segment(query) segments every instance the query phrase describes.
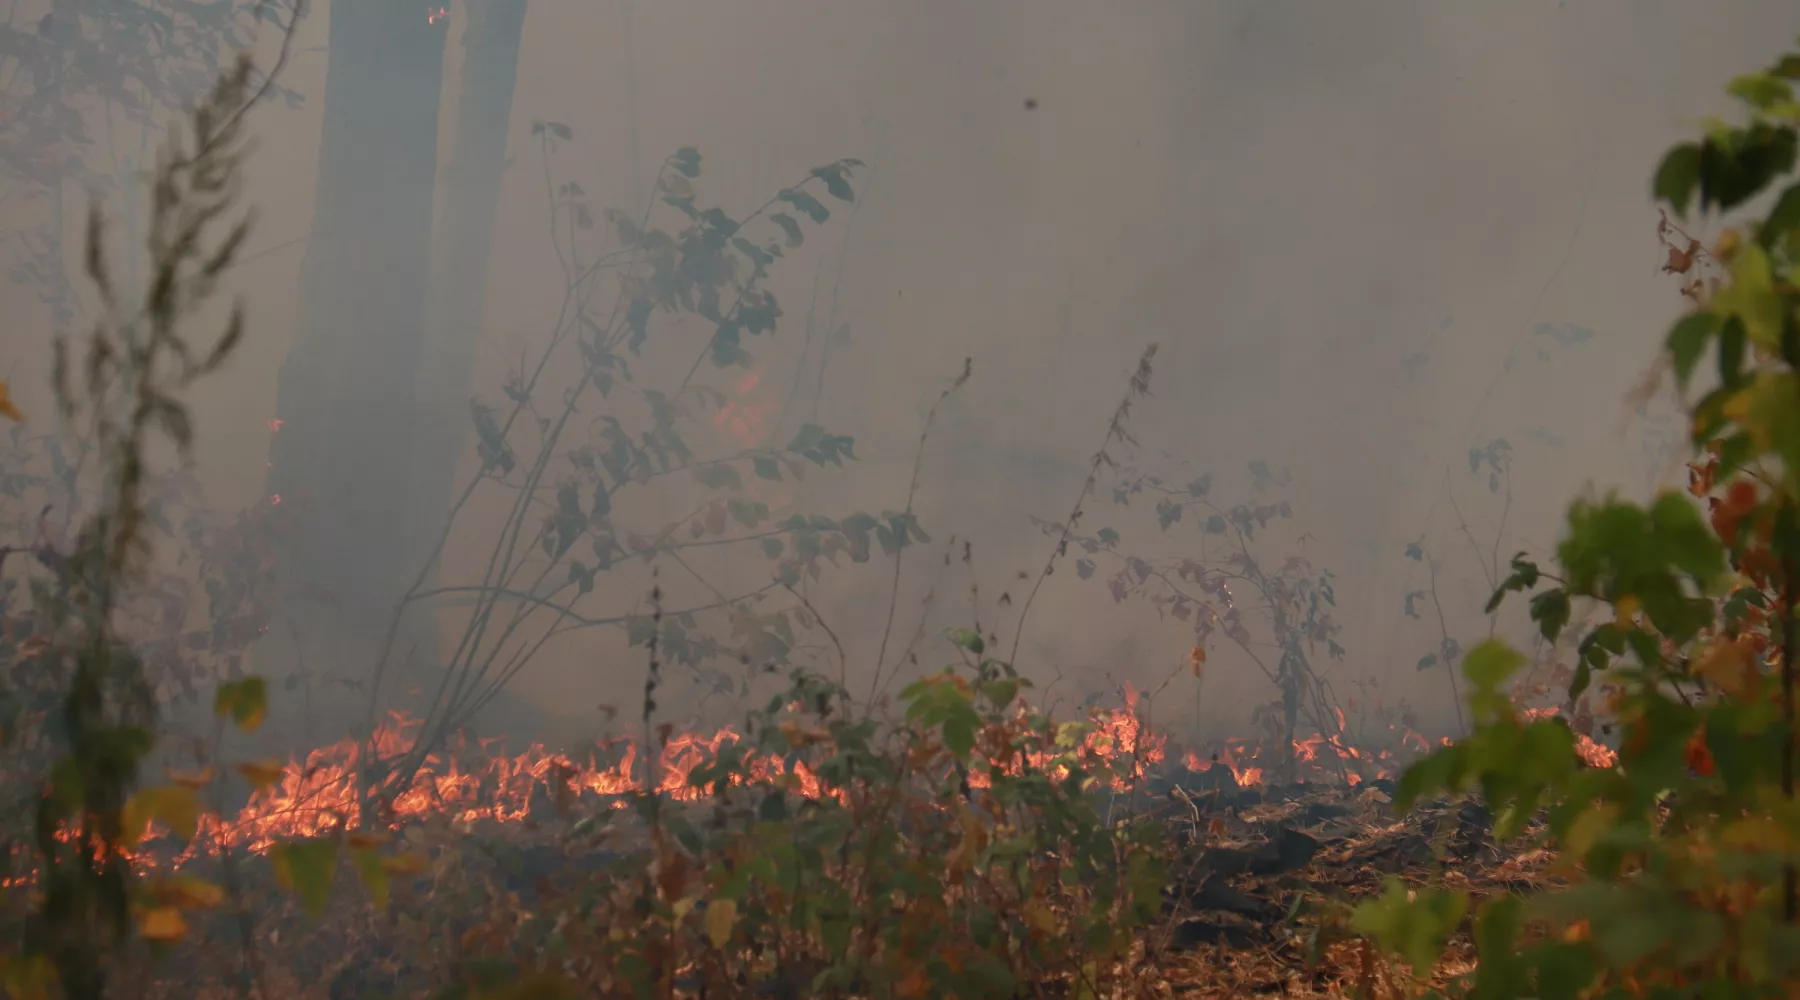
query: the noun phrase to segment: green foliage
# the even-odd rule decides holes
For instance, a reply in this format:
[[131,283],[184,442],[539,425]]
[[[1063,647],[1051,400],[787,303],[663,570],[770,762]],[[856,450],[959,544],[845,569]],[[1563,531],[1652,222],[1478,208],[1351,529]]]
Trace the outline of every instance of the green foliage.
[[[1195,648],[1203,651],[1222,634],[1274,686],[1276,698],[1252,711],[1279,766],[1293,767],[1295,727],[1306,721],[1322,734],[1341,733],[1342,717],[1313,664],[1316,657],[1342,659],[1346,653],[1337,640],[1341,627],[1335,619],[1335,574],[1316,567],[1302,554],[1284,555],[1279,563],[1266,551],[1271,526],[1294,518],[1292,504],[1261,495],[1292,481],[1285,471],[1278,477],[1262,462],[1249,463],[1255,501],[1224,506],[1212,496],[1213,477],[1206,473],[1186,482],[1113,464],[1119,475],[1111,490],[1115,505],[1127,507],[1139,496],[1152,495],[1157,532],[1172,535],[1191,507],[1198,515],[1191,521],[1201,538],[1195,552],[1151,558],[1129,553],[1118,530],[1103,527],[1092,535],[1069,531],[1065,540],[1090,557],[1077,561],[1077,575],[1084,580],[1096,577],[1096,559],[1105,559],[1116,567],[1102,578],[1115,602],[1143,599],[1160,613],[1192,625]],[[1045,533],[1063,535],[1062,525],[1038,521]]]
[[[1553,644],[1568,632],[1578,605],[1611,608],[1609,619],[1587,625],[1576,640],[1567,716],[1527,718],[1503,689],[1526,661],[1499,641],[1482,644],[1462,663],[1475,730],[1412,768],[1399,785],[1398,807],[1446,793],[1477,792],[1496,816],[1497,835],[1538,837],[1565,860],[1569,884],[1524,897],[1487,900],[1473,929],[1480,971],[1456,988],[1482,996],[1784,996],[1800,976],[1794,868],[1800,860],[1800,810],[1795,807],[1795,660],[1800,643],[1800,481],[1800,295],[1795,280],[1800,221],[1789,187],[1763,218],[1728,230],[1710,250],[1665,221],[1659,232],[1696,310],[1673,325],[1665,341],[1670,370],[1684,388],[1695,381],[1709,352],[1717,360],[1717,384],[1691,407],[1695,460],[1688,493],[1666,492],[1645,506],[1610,497],[1572,503],[1554,574],[1520,554],[1493,596],[1490,611],[1511,593],[1531,593],[1530,617]],[[1653,192],[1681,218],[1690,206],[1727,211],[1743,206],[1793,172],[1800,113],[1790,90],[1800,59],[1790,55],[1768,71],[1734,80],[1729,91],[1746,106],[1745,124],[1712,126],[1704,140],[1671,150],[1656,173]],[[1426,974],[1469,903],[1466,895],[1433,888],[1410,898],[1396,889],[1359,909],[1355,923]],[[1620,736],[1616,752],[1593,742],[1596,716]]]
[[[109,270],[98,211],[90,216],[85,266],[103,310],[77,353],[59,337],[54,388],[63,423],[78,433],[34,441],[52,460],[52,475],[39,478],[8,463],[6,495],[18,501],[40,488],[87,512],[70,527],[68,544],[50,542],[40,525],[31,547],[0,546],[0,557],[26,551],[33,557],[30,606],[13,605],[11,587],[0,593],[0,666],[9,682],[0,730],[9,785],[34,803],[26,868],[8,871],[4,890],[6,939],[0,950],[5,988],[14,996],[96,998],[109,994],[121,963],[141,941],[156,955],[188,935],[188,915],[221,906],[228,890],[189,872],[151,874],[146,833],[167,831],[184,847],[220,850],[232,885],[229,849],[216,844],[217,806],[202,800],[215,772],[171,773],[169,783],[138,789],[140,773],[158,743],[161,710],[171,701],[196,699],[195,670],[173,651],[230,661],[232,679],[214,690],[215,716],[253,732],[267,714],[267,682],[234,667],[265,613],[254,583],[263,553],[234,544],[251,540],[254,524],[240,519],[235,538],[213,538],[197,512],[185,524],[183,560],[192,555],[202,567],[176,585],[150,562],[152,538],[178,535],[166,517],[167,496],[149,466],[151,447],[168,443],[185,459],[193,436],[182,394],[229,359],[243,332],[239,311],[210,345],[195,345],[185,329],[210,299],[249,229],[243,220],[217,232],[233,211],[243,147],[240,122],[249,105],[268,91],[251,89],[252,64],[242,57],[193,113],[191,132],[171,138],[156,174],[148,228],[152,269],[143,301],[127,309]],[[211,628],[185,633],[189,598],[169,590],[205,589]],[[129,627],[134,617],[152,617],[161,627],[156,642],[143,642]],[[11,820],[0,824],[0,856],[12,857],[16,844]],[[317,880],[303,862],[295,885],[312,900]],[[238,768],[256,784],[270,779],[266,761]]]
[[[376,795],[390,798],[406,787],[424,759],[503,691],[550,638],[578,628],[621,629],[631,645],[655,645],[662,660],[688,669],[704,691],[744,694],[744,663],[778,670],[813,619],[803,608],[767,609],[772,592],[818,578],[845,554],[853,564],[867,562],[876,544],[888,555],[928,536],[910,512],[829,516],[774,511],[764,484],[801,483],[810,469],[840,469],[857,458],[855,439],[808,422],[782,446],[751,394],[762,381],[756,338],[778,334],[785,312],[768,280],[786,251],[831,215],[818,196],[849,202],[860,161],[847,159],[821,166],[742,217],[701,200],[702,156],[686,146],[662,162],[654,202],[639,216],[616,210],[602,213],[612,232],[585,236],[596,214],[574,181],[551,187],[552,235],[565,268],[564,308],[535,362],[518,370],[503,387],[506,405],[471,407],[480,471],[462,488],[434,547],[405,596],[375,668],[376,694],[394,656],[401,620],[416,603],[468,608],[458,622],[439,695],[428,705],[423,734]],[[670,565],[699,584],[692,603],[656,617],[600,606],[645,589],[614,579],[627,570]],[[694,562],[703,549],[759,552],[771,562],[768,584],[727,594]],[[491,551],[482,571],[468,579],[437,581],[433,574],[449,539],[459,533]],[[470,536],[458,515],[485,488],[511,509],[498,528]],[[668,512],[677,474],[690,479],[703,497],[659,525],[633,522],[646,510]],[[534,128],[550,173],[558,143],[573,141],[573,132],[558,122],[541,122]],[[713,370],[740,371],[733,394],[703,381],[709,363]],[[692,359],[676,367],[662,367],[663,351]],[[721,617],[731,623],[728,637],[708,631]],[[552,511],[535,511],[539,497],[556,497]],[[609,234],[618,249],[587,245]],[[517,642],[528,637],[527,652],[515,660]],[[771,211],[785,204],[806,218]]]
[[[1018,702],[1027,683],[1003,662],[975,659],[969,666],[921,678],[900,695],[905,720],[895,728],[839,712],[849,694],[823,678],[795,671],[791,688],[749,719],[747,738],[687,773],[685,786],[706,795],[704,808],[640,810],[651,819],[649,846],[622,857],[603,882],[554,894],[539,904],[563,932],[525,952],[519,934],[494,939],[491,954],[519,970],[561,959],[579,970],[570,985],[589,991],[620,990],[654,996],[680,974],[691,988],[731,997],[773,989],[813,995],[1009,997],[1036,984],[1071,981],[1083,995],[1102,995],[1124,973],[1115,966],[1160,908],[1165,877],[1158,826],[1139,819],[1107,820],[1098,791],[1135,782],[1138,764],[1083,735],[1086,726],[1061,725]],[[960,637],[966,650],[980,639]]]

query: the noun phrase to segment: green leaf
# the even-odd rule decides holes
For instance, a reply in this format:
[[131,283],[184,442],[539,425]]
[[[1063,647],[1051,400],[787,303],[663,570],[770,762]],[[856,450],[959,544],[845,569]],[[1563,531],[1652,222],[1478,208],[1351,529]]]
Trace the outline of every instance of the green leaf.
[[1409,963],[1416,978],[1423,979],[1431,975],[1446,944],[1467,911],[1469,901],[1466,894],[1428,888],[1410,890],[1397,879],[1388,879],[1383,896],[1360,904],[1353,912],[1350,925],[1357,932],[1374,936],[1385,948],[1398,953]]
[[1800,182],[1788,187],[1781,195],[1761,225],[1758,235],[1760,244],[1766,249],[1773,249],[1777,241],[1800,231]]
[[1653,185],[1653,198],[1668,203],[1677,217],[1684,217],[1698,181],[1701,161],[1701,149],[1697,144],[1687,143],[1676,147],[1666,154],[1656,173]]
[[830,218],[830,211],[812,195],[800,189],[786,189],[779,194],[779,199],[805,214],[816,224],[822,224]]
[[238,680],[220,685],[215,693],[215,714],[220,718],[228,717],[244,732],[253,732],[259,727],[266,715],[267,701],[267,684],[263,677],[251,675]]
[[1501,895],[1483,904],[1476,919],[1474,937],[1479,957],[1477,969],[1478,994],[1485,996],[1522,996],[1527,994],[1528,971],[1517,952],[1517,943],[1524,924],[1523,901],[1517,896]]
[[1793,101],[1792,87],[1786,81],[1766,73],[1754,73],[1740,76],[1730,82],[1727,88],[1727,92],[1761,110],[1766,110],[1778,104]]
[[144,833],[148,824],[153,820],[162,823],[183,843],[191,841],[196,834],[200,809],[199,794],[192,788],[178,783],[144,789],[125,802],[122,819],[122,837],[127,845],[134,844]]
[[1773,270],[1769,254],[1760,246],[1753,244],[1741,247],[1730,266],[1731,282],[1715,294],[1712,307],[1722,315],[1735,316],[1740,319],[1751,342],[1773,352],[1779,350],[1783,319],[1783,299],[1775,287]]
[[1554,642],[1569,622],[1572,609],[1570,596],[1565,589],[1557,588],[1534,596],[1530,604],[1530,617],[1538,623],[1541,634],[1548,640]]
[[985,642],[977,630],[970,628],[958,628],[950,631],[949,636],[953,644],[974,654],[979,655],[985,651]]
[[730,464],[717,464],[696,466],[694,471],[697,480],[708,489],[724,489],[737,490],[742,488],[743,482],[740,474]]
[[390,877],[379,853],[375,848],[360,848],[352,851],[352,860],[359,876],[376,909],[385,909],[390,895]]
[[1678,321],[1667,337],[1666,345],[1671,355],[1678,383],[1682,388],[1686,387],[1697,364],[1711,340],[1722,324],[1719,317],[1712,312],[1698,312],[1687,315]]
[[960,760],[967,760],[973,748],[978,720],[971,711],[968,715],[954,715],[944,720],[942,726],[942,736],[945,747]]
[[854,192],[846,177],[847,169],[845,164],[838,163],[812,169],[811,174],[825,183],[828,193],[833,197],[846,202],[853,202]]
[[783,540],[779,538],[772,537],[761,540],[760,546],[765,555],[772,559],[780,557],[785,547]]
[[779,462],[772,456],[764,455],[758,455],[753,460],[754,473],[761,478],[773,481],[780,481],[781,475]]
[[1793,129],[1757,122],[1746,129],[1714,132],[1702,146],[1699,167],[1702,208],[1715,207],[1721,211],[1729,211],[1758,196],[1776,177],[1793,170],[1796,153],[1796,138]]
[[1533,950],[1541,1000],[1575,1000],[1586,993],[1598,971],[1593,957],[1587,949],[1575,944],[1552,943]]
[[1478,690],[1489,692],[1496,691],[1509,677],[1526,664],[1526,658],[1501,640],[1489,638],[1471,649],[1464,658],[1463,670],[1465,675]]
[[788,248],[797,248],[803,244],[803,232],[797,220],[787,213],[776,212],[770,216],[771,221],[778,225],[784,231]]
[[318,916],[328,899],[336,867],[338,845],[333,839],[311,839],[284,842],[276,845],[269,854],[278,882],[284,887],[296,892],[309,915]]

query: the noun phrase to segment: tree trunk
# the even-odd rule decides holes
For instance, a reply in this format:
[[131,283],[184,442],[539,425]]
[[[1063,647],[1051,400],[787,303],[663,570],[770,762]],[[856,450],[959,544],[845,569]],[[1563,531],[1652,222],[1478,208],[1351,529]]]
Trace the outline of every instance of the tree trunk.
[[452,150],[446,170],[443,216],[432,259],[431,294],[427,312],[429,345],[422,359],[418,385],[417,457],[411,486],[414,515],[410,520],[406,566],[410,578],[431,558],[456,488],[455,475],[471,423],[468,403],[471,359],[481,331],[493,228],[500,192],[527,0],[467,0],[468,23],[463,31],[465,53],[460,74]]
[[289,613],[308,637],[310,654],[354,676],[364,671],[400,588],[414,405],[429,269],[439,115],[447,21],[437,0],[337,0],[329,12],[329,59],[312,236],[302,265],[299,326],[279,381],[270,493],[297,506],[299,518],[284,561]]

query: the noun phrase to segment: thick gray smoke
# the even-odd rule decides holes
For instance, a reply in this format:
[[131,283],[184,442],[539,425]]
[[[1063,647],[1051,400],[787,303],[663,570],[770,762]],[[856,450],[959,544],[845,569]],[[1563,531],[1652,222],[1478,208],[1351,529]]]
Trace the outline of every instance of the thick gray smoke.
[[[855,438],[858,459],[768,494],[773,505],[833,515],[904,507],[926,412],[970,358],[974,376],[937,411],[913,506],[933,542],[908,549],[891,629],[892,559],[880,554],[806,587],[865,683],[886,632],[889,668],[920,631],[922,667],[949,655],[936,632],[977,620],[1009,646],[1024,597],[1054,542],[1030,521],[1067,515],[1143,347],[1159,343],[1151,397],[1136,402],[1116,460],[1181,483],[1211,472],[1220,502],[1252,497],[1254,461],[1292,477],[1264,497],[1290,504],[1294,518],[1266,537],[1271,559],[1300,554],[1336,575],[1340,695],[1360,679],[1439,718],[1450,712],[1444,671],[1416,669],[1441,640],[1426,592],[1434,580],[1448,632],[1478,639],[1494,562],[1552,546],[1567,498],[1589,485],[1645,494],[1664,470],[1670,425],[1657,404],[1636,415],[1623,402],[1681,301],[1659,267],[1648,174],[1665,146],[1724,105],[1717,83],[1770,57],[1800,31],[1800,10],[1774,1],[1535,0],[1482,4],[1025,0],[735,3],[722,0],[530,0],[524,22],[466,394],[501,406],[505,381],[537,356],[557,325],[565,279],[550,203],[572,181],[594,210],[642,211],[664,158],[687,146],[703,155],[698,200],[744,215],[816,166],[854,156],[856,194],[772,269],[781,329],[755,340],[756,366],[695,375],[756,413],[758,440],[783,444],[808,422]],[[233,282],[249,301],[251,336],[232,373],[197,400],[199,474],[217,505],[241,507],[264,496],[282,365],[304,338],[301,260],[329,235],[312,232],[331,60],[333,3],[311,9],[284,82],[303,102],[259,108],[252,191],[260,221]],[[1127,681],[1149,690],[1186,664],[1194,627],[1077,574],[1070,558],[1042,588],[1021,647],[1021,668],[1072,702]],[[603,726],[596,705],[633,705],[645,658],[618,630],[588,629],[553,642],[513,681],[501,726],[577,735]],[[1251,663],[1219,647],[1201,699],[1184,673],[1158,715],[1237,727],[1270,691]],[[445,27],[421,0],[417,27],[446,33],[438,142],[438,232],[448,212],[470,10],[451,2]],[[1204,536],[1191,517],[1160,534],[1151,496],[1117,507],[1105,473],[1081,527],[1116,527],[1144,557],[1198,552]],[[4,290],[7,371],[21,405],[47,413],[34,373],[46,370],[49,316],[22,286]],[[752,549],[660,571],[672,602],[766,580],[768,560]],[[360,462],[427,447],[406,399],[333,396],[384,436]],[[444,577],[480,572],[505,498],[472,504],[444,559]],[[357,86],[418,89],[416,52],[362,54]],[[644,610],[649,574],[636,569],[602,579],[595,615]],[[697,496],[684,481],[638,501],[645,531],[686,514]],[[362,205],[345,224],[376,235],[406,223],[398,206]],[[385,321],[351,331],[327,309],[339,337],[403,336]],[[644,360],[678,380],[690,347]],[[37,224],[42,201],[0,206],[12,223]],[[700,713],[696,687],[663,708],[672,716]],[[836,658],[824,636],[810,636],[816,663]],[[66,188],[72,234],[81,192]],[[327,365],[314,381],[355,377]]]

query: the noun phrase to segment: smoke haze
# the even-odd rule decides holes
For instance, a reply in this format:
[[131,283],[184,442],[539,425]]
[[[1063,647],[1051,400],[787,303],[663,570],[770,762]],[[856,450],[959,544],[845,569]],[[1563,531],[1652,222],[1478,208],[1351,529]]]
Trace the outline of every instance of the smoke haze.
[[[1293,477],[1269,493],[1295,513],[1265,544],[1334,571],[1344,661],[1329,664],[1342,695],[1360,678],[1440,719],[1451,711],[1445,673],[1415,668],[1440,642],[1436,621],[1405,614],[1407,595],[1429,585],[1429,566],[1406,551],[1417,541],[1431,554],[1450,632],[1479,636],[1492,559],[1551,547],[1569,496],[1590,486],[1645,496],[1667,464],[1668,406],[1633,414],[1624,401],[1682,303],[1655,244],[1649,173],[1666,146],[1725,105],[1718,82],[1776,55],[1800,30],[1800,9],[1777,1],[1535,0],[1482,4],[1022,0],[733,3],[716,0],[530,0],[469,392],[491,406],[556,327],[565,278],[551,232],[551,192],[576,181],[592,208],[642,212],[663,159],[686,145],[704,156],[698,199],[743,216],[818,165],[854,156],[856,194],[771,270],[784,315],[750,370],[701,367],[698,379],[732,398],[736,415],[700,418],[725,447],[785,443],[809,421],[855,438],[857,460],[783,484],[751,482],[778,515],[904,508],[926,413],[969,358],[974,376],[941,405],[925,446],[914,509],[934,541],[906,550],[887,661],[915,635],[978,621],[1009,645],[1027,590],[1055,543],[1030,521],[1067,515],[1143,348],[1158,343],[1151,397],[1135,402],[1119,460],[1181,482],[1210,471],[1221,503],[1251,496],[1252,461]],[[250,335],[230,371],[196,396],[197,473],[214,504],[237,508],[263,499],[279,369],[295,336],[300,262],[312,225],[331,3],[310,11],[284,80],[305,102],[258,109],[248,199],[259,221],[231,283],[248,300]],[[1186,666],[1194,629],[1137,601],[1115,605],[1102,583],[1062,565],[1033,604],[1019,666],[1070,702],[1127,682],[1147,691]],[[508,690],[544,733],[580,734],[604,725],[596,706],[635,704],[645,658],[615,630],[588,629],[554,640]],[[877,553],[803,589],[845,647],[862,686],[886,631],[894,560]],[[1269,691],[1251,663],[1217,648],[1201,699],[1184,672],[1156,711],[1171,724],[1238,728]],[[47,413],[48,317],[28,288],[0,289],[7,326],[6,377],[26,412]],[[767,559],[720,549],[658,572],[673,607],[767,580]],[[1081,528],[1116,527],[1142,555],[1172,555],[1201,544],[1192,518],[1159,534],[1147,496],[1118,508],[1105,474]],[[445,577],[478,575],[507,499],[475,501],[445,556]],[[680,518],[708,495],[676,476],[631,501],[641,531]],[[609,616],[644,609],[650,573],[637,565],[603,579],[593,599]],[[464,10],[452,3],[439,143],[445,160],[453,144]],[[647,348],[642,365],[676,382],[708,330],[683,319],[680,348]],[[1511,443],[1511,474],[1492,488],[1469,454],[1499,437]],[[728,711],[724,702],[701,707],[696,685],[663,707],[674,716]],[[0,205],[0,224],[34,224],[44,205]],[[947,662],[947,646],[925,642],[915,671]],[[818,664],[835,660],[826,636],[809,637]],[[572,138],[547,140],[534,123],[566,124]],[[68,187],[72,232],[82,192]]]

